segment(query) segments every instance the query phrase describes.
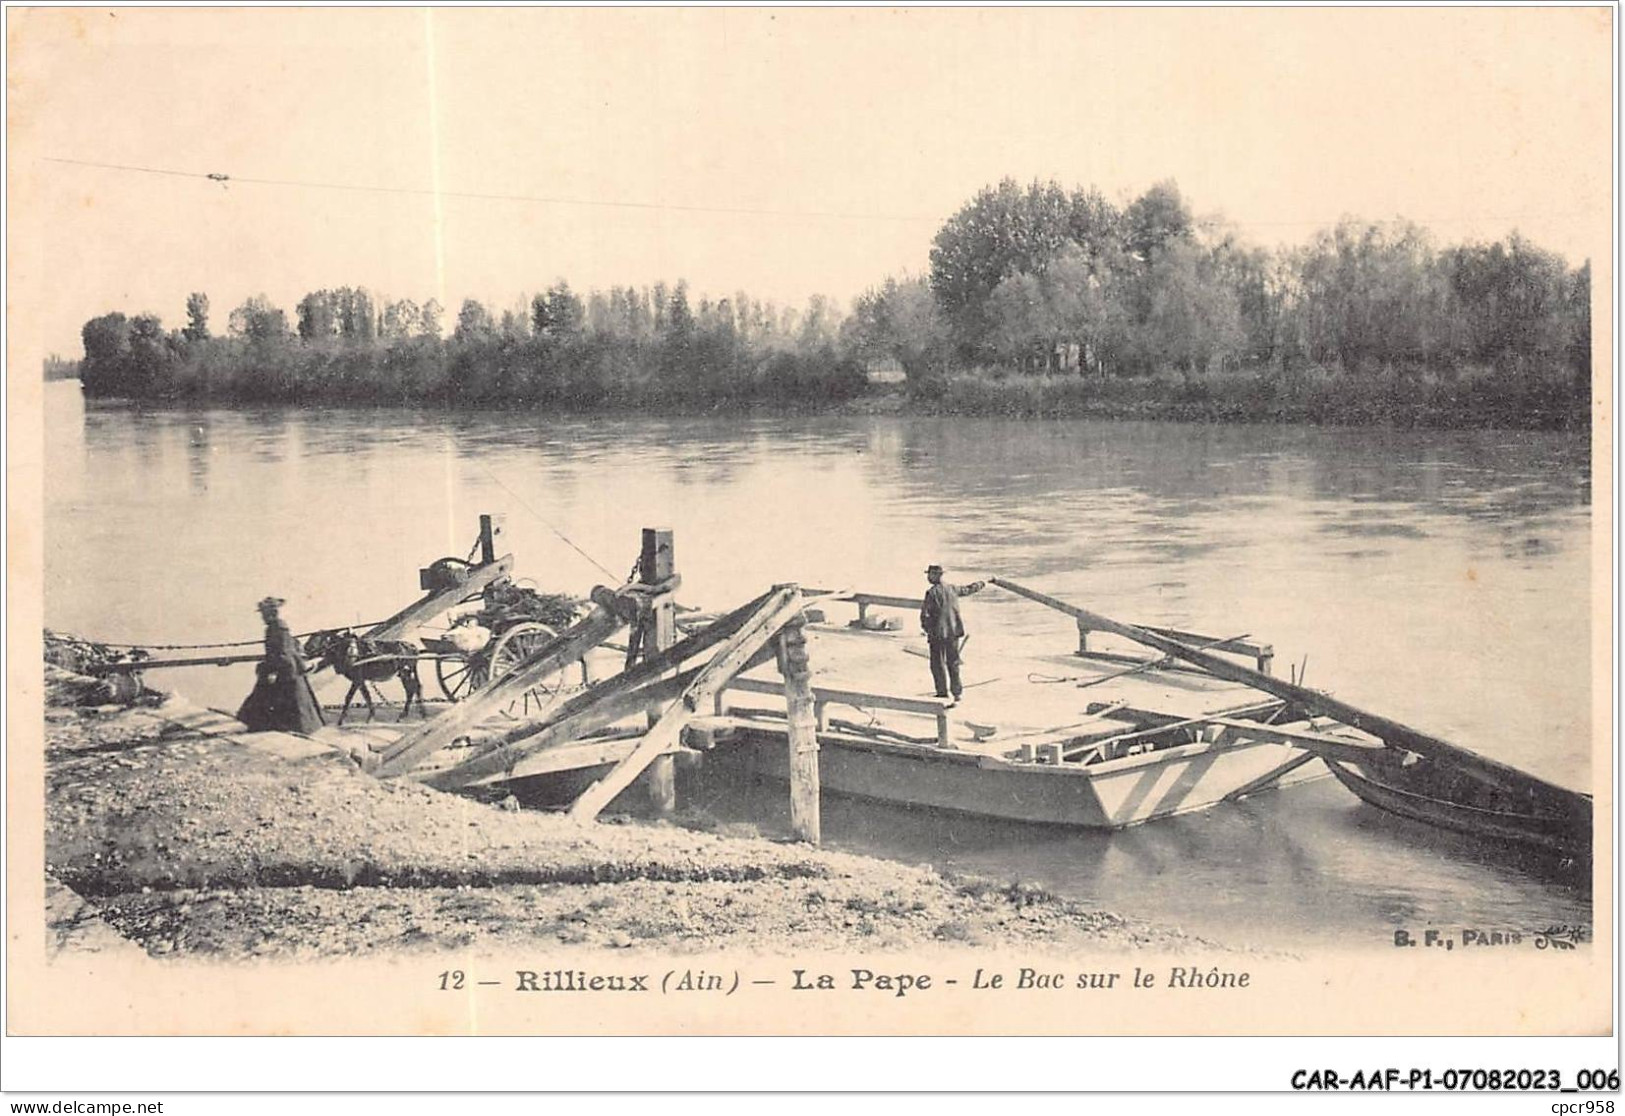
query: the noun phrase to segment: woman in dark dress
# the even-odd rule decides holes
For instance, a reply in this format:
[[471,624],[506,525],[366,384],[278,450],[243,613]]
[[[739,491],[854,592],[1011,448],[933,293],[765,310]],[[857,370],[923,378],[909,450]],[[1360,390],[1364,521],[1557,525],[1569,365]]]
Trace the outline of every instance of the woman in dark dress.
[[326,723],[306,675],[306,667],[298,644],[278,612],[284,600],[268,596],[257,605],[265,624],[265,657],[256,667],[258,678],[256,685],[236,715],[251,731],[286,731],[309,734]]

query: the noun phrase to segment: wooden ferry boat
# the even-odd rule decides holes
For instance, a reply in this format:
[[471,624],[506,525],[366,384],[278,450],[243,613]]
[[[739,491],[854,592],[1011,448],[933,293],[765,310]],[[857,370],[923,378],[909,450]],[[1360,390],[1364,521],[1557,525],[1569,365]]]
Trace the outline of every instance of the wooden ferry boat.
[[[1125,655],[1110,652],[1030,658],[1001,657],[984,667],[980,654],[966,663],[967,700],[956,707],[937,697],[891,694],[929,678],[912,637],[834,624],[807,626],[822,789],[907,806],[1043,824],[1113,829],[1204,809],[1254,793],[1327,776],[1326,766],[1304,743],[1317,741],[1351,756],[1382,745],[1358,734],[1334,735],[1270,695],[1151,659],[1125,664]],[[715,713],[692,726],[689,741],[714,752],[713,762],[750,776],[787,781],[790,773],[782,687],[770,669],[737,677],[719,696]],[[908,600],[855,594],[856,603],[910,608]],[[1266,656],[1269,649],[1236,640],[1230,652]]]
[[[919,610],[919,599],[778,586],[722,616],[678,622],[671,532],[647,527],[635,578],[618,588],[596,587],[587,612],[564,630],[539,636],[448,710],[417,725],[333,730],[334,743],[380,777],[410,777],[444,789],[466,789],[562,776],[587,786],[571,803],[571,817],[589,821],[639,779],[661,810],[675,806],[675,758],[709,751],[790,783],[792,830],[816,843],[820,788],[914,806],[1030,822],[1112,829],[1197,810],[1330,773],[1363,800],[1390,812],[1454,829],[1589,857],[1592,799],[1273,674],[1267,644],[1123,623],[998,577],[992,584],[1072,618],[1079,634],[1076,651],[1035,660],[976,653],[962,705],[910,693],[926,675],[899,626],[871,623],[870,608]],[[424,584],[427,596],[366,633],[373,640],[399,637],[462,603],[486,599],[506,579],[513,557],[495,555],[496,517],[482,516],[477,565],[467,564],[450,586]],[[608,676],[589,681],[587,657],[604,655],[622,629],[631,633]],[[856,622],[829,623],[822,612],[837,601],[857,605]],[[112,664],[106,669],[138,671],[229,658]],[[1090,639],[1104,634],[1152,655],[1100,649]],[[581,687],[560,684],[579,665]]]
[[[1059,677],[1107,698],[1089,705],[1081,719],[1050,729],[1009,728],[1009,719],[1046,721],[1064,714],[1068,689],[1030,685],[1048,676],[1035,672],[1009,681],[994,678],[960,713],[958,729],[942,709],[935,739],[914,739],[870,709],[867,723],[837,722],[824,713],[831,704],[863,702],[865,696],[826,686],[814,671],[823,782],[838,792],[907,804],[1026,821],[1111,829],[1206,808],[1258,792],[1331,774],[1365,802],[1391,813],[1485,838],[1543,848],[1572,859],[1590,859],[1592,799],[1266,672],[1272,652],[1267,645],[1122,624],[997,578],[996,584],[1074,617],[1080,645],[1070,663],[1058,659],[1049,669],[1073,672]],[[733,710],[720,727],[752,743],[755,768],[772,778],[785,775],[783,738],[778,730]],[[1125,656],[1090,650],[1090,634],[1104,631],[1163,652],[1163,658],[1109,671],[1106,667]],[[885,676],[884,667],[852,657],[826,639],[817,643],[824,672]],[[915,714],[932,711],[919,699],[873,700],[871,706]],[[907,609],[913,600],[852,595],[859,608],[878,603]],[[768,682],[744,678],[734,688],[758,695],[772,691]],[[972,717],[983,706],[1003,716],[1004,724],[980,725]],[[1255,658],[1254,668],[1234,662],[1234,656]]]

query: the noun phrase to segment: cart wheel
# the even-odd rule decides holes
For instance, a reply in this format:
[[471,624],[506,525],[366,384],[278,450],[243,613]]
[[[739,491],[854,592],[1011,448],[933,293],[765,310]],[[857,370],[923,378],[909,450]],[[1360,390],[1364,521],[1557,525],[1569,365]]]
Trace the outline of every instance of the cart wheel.
[[486,684],[490,675],[488,659],[482,654],[477,656],[456,658],[442,657],[437,659],[435,665],[436,675],[443,693],[449,701],[458,702]]
[[[538,650],[556,638],[554,630],[546,625],[532,621],[524,621],[507,628],[496,640],[491,649],[489,659],[489,680],[498,679],[517,667]],[[507,712],[518,713],[522,704],[526,713],[543,709],[552,703],[564,684],[566,672],[562,669],[539,680],[527,689],[522,702],[517,698]]]

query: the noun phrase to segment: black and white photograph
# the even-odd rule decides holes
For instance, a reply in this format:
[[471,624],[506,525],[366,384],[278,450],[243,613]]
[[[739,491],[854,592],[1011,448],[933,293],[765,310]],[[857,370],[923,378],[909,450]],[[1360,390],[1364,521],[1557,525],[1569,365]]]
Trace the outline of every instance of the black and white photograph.
[[[1614,1016],[1613,500],[1614,6],[1343,8],[8,8],[8,1031],[23,1035],[1611,1036]],[[1407,1089],[1618,1090],[1569,1064],[1483,1059]],[[1334,1091],[1353,1062],[1255,1086]]]

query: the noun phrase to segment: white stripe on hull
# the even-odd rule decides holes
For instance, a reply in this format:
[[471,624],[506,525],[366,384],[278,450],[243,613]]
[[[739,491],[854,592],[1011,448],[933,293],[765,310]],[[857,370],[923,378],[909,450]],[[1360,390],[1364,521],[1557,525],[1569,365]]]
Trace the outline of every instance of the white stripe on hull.
[[[820,750],[820,783],[825,790],[880,800],[1020,821],[1099,828],[1121,828],[1157,818],[1204,809],[1301,753],[1298,748],[1264,741],[1241,746],[1192,745],[1087,767],[1013,764],[968,753],[846,744],[825,740]],[[751,750],[755,771],[772,779],[788,779],[783,737],[740,745]],[[1295,784],[1330,774],[1318,760],[1285,774],[1281,784]]]

